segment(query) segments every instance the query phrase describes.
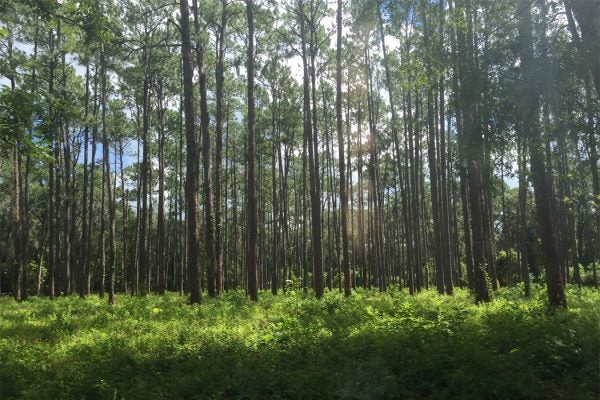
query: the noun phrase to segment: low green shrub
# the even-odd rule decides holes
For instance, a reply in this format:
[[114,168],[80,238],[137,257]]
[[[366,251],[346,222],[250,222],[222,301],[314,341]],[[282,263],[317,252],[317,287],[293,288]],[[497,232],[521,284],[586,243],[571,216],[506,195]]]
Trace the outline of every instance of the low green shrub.
[[262,292],[258,303],[249,302],[243,292],[230,292],[217,299],[206,298],[201,306],[188,306],[187,299],[172,293],[142,297],[118,296],[112,308],[99,298],[62,297],[55,300],[36,297],[19,304],[8,298],[0,298],[0,399],[319,399],[597,399],[600,355],[600,293],[594,289],[568,287],[569,310],[553,310],[547,307],[544,288],[533,284],[531,298],[523,299],[521,287],[500,289],[491,304],[475,305],[469,291],[459,289],[451,298],[428,290],[411,297],[405,290],[392,289],[385,294],[359,289],[348,299],[337,291],[327,292],[322,301],[295,289],[277,296]]

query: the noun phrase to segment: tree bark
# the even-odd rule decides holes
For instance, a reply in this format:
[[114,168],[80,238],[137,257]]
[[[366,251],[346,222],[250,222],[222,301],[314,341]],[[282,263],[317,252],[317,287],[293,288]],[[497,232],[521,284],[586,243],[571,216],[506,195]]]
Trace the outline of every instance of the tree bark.
[[158,131],[159,135],[158,142],[158,160],[159,164],[158,173],[159,186],[158,191],[157,242],[157,287],[159,295],[164,295],[166,288],[166,268],[165,241],[166,237],[165,226],[165,201],[164,197],[165,185],[165,158],[164,154],[165,138],[164,115],[166,111],[163,104],[163,82],[159,79],[157,83],[157,95]]
[[105,44],[102,44],[101,55],[100,61],[102,70],[101,75],[101,112],[103,147],[103,164],[108,204],[109,217],[108,226],[108,300],[109,304],[114,304],[115,277],[115,203],[113,193],[113,188],[111,176],[111,171],[109,157],[109,149],[107,117],[107,78],[106,53]]
[[529,140],[529,148],[532,179],[535,198],[537,227],[542,246],[542,254],[546,276],[546,282],[550,304],[556,307],[561,306],[566,308],[567,304],[564,288],[564,283],[560,268],[557,245],[554,233],[554,224],[552,208],[553,195],[546,169],[546,164],[543,141],[539,131],[539,114],[540,102],[537,87],[539,80],[535,68],[534,47],[530,4],[524,4],[524,10],[519,19],[518,29],[519,37],[519,53],[521,60],[521,72],[524,101],[522,107],[524,132]]
[[253,0],[246,0],[246,15],[248,27],[247,70],[248,75],[247,82],[248,121],[247,150],[246,156],[247,160],[247,212],[246,216],[247,236],[248,240],[246,254],[247,289],[249,296],[252,301],[258,301],[257,249],[258,223],[257,196],[255,162],[256,154],[255,121],[254,78],[254,47],[255,43],[254,32]]
[[342,61],[342,0],[337,0],[336,26],[337,30],[336,61],[336,127],[338,142],[338,159],[341,212],[342,256],[341,264],[344,275],[344,292],[345,296],[351,296],[351,282],[349,252],[348,235],[348,200],[344,151],[344,142],[342,112],[342,69],[341,65]]
[[200,113],[201,140],[203,172],[204,202],[204,239],[207,262],[207,288],[209,296],[213,297],[217,295],[216,276],[217,267],[215,253],[215,239],[212,184],[210,161],[211,156],[210,149],[211,144],[210,140],[209,127],[210,118],[208,112],[206,80],[206,68],[204,60],[205,46],[205,42],[201,38],[201,34],[197,0],[192,0],[192,5],[194,17],[194,27],[196,38],[196,58],[199,75]]
[[519,236],[520,267],[521,279],[524,285],[524,293],[526,297],[530,297],[530,282],[528,262],[527,235],[527,197],[528,187],[526,165],[526,140],[519,140],[518,152],[519,178],[518,198],[519,210]]
[[195,305],[202,301],[201,283],[201,271],[199,259],[200,236],[198,203],[199,181],[199,161],[194,123],[193,73],[191,58],[191,46],[189,22],[189,12],[187,0],[181,0],[180,4],[181,22],[183,77],[186,147],[186,185],[185,189],[186,205],[187,245],[187,265],[190,283],[190,302]]

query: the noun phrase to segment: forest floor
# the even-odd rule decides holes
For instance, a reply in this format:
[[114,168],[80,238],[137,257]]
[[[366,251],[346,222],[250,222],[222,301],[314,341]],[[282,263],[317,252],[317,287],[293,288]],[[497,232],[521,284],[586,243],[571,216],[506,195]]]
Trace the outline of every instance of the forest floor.
[[201,306],[189,306],[184,297],[173,294],[140,298],[118,295],[113,308],[94,295],[84,300],[74,297],[56,299],[34,298],[18,304],[8,297],[0,298],[0,399],[399,399],[598,399],[600,395],[600,291],[570,287],[568,291],[569,310],[548,310],[543,288],[535,287],[531,299],[523,299],[519,288],[499,290],[493,303],[477,306],[465,289],[448,298],[429,290],[414,296],[397,290],[382,294],[358,289],[349,300],[337,292],[329,292],[321,302],[306,294],[293,292],[276,296],[263,292],[257,305],[248,301],[242,292],[230,292],[219,299],[206,299]]

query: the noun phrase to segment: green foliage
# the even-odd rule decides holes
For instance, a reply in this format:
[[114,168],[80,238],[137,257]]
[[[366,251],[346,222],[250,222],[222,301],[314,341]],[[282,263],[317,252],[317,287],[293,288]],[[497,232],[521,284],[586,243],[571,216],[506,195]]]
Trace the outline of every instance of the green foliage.
[[35,102],[35,97],[27,91],[20,89],[11,89],[5,86],[0,86],[0,152],[4,153],[19,144],[22,152],[36,156],[41,158],[45,153],[44,144],[39,138],[28,135],[28,129],[32,127],[34,116],[38,108]]
[[175,295],[138,297],[118,296],[114,308],[95,297],[83,300],[73,297],[53,300],[37,298],[18,304],[7,298],[0,299],[0,399],[84,398],[101,399],[195,398],[202,399],[248,398],[441,399],[596,399],[598,395],[598,335],[600,324],[600,294],[595,290],[569,288],[570,310],[549,310],[543,288],[534,285],[531,299],[523,300],[520,287],[501,289],[493,303],[476,306],[467,291],[457,290],[455,297],[442,297],[429,290],[412,297],[405,291],[392,290],[386,295],[359,289],[349,299],[336,292],[327,293],[322,301],[295,290],[276,297],[264,292],[257,305],[247,300],[243,292],[229,292],[219,299],[207,299],[202,306],[189,306],[185,298]]

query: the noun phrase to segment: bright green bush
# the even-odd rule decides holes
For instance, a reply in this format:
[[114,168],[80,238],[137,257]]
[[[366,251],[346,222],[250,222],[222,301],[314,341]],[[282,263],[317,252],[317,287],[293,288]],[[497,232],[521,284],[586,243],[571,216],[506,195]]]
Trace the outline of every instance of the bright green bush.
[[113,308],[94,296],[84,300],[74,297],[56,299],[34,298],[19,304],[8,298],[0,298],[0,399],[293,399],[597,399],[599,370],[600,293],[592,289],[568,288],[569,310],[549,310],[543,288],[534,286],[531,299],[523,299],[521,287],[500,289],[491,304],[475,305],[468,291],[458,289],[454,297],[440,296],[430,290],[411,296],[405,291],[391,289],[386,295],[359,289],[349,299],[337,292],[329,292],[319,301],[296,290],[276,297],[261,292],[259,304],[250,303],[242,292],[230,292],[218,299],[206,298],[202,306],[188,306],[186,299],[174,294],[142,297],[119,296]]

